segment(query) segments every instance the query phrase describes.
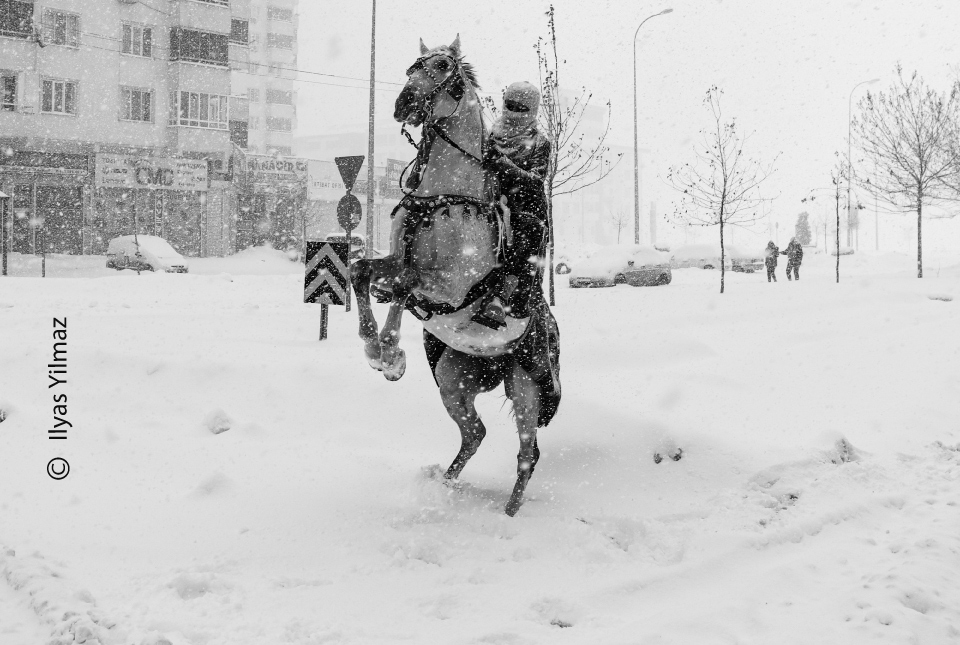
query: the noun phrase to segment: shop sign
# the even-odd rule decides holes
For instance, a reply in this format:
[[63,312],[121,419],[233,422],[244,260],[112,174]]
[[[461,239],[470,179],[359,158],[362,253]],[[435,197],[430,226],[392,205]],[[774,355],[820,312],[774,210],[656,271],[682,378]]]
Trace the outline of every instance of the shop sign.
[[131,155],[107,154],[96,154],[95,183],[97,187],[108,188],[136,188],[187,191],[206,191],[208,187],[207,164],[205,160],[170,158],[142,158]]
[[338,169],[335,163],[331,161],[324,161],[310,160],[308,164],[308,199],[315,201],[329,201],[336,202],[347,192],[344,185]]
[[286,183],[301,183],[307,180],[308,172],[308,161],[301,159],[285,158],[281,159],[264,155],[246,155],[247,170],[250,174],[250,181],[255,184],[263,184],[276,185]]
[[[308,186],[308,199],[314,201],[328,201],[337,202],[347,192],[335,162],[311,160],[308,164],[309,171]],[[352,192],[361,197],[367,195],[367,177],[364,165],[360,172],[360,177],[355,181]],[[374,179],[374,195],[378,197],[382,195],[384,183],[382,168],[374,168],[378,174]]]
[[408,164],[403,161],[391,159],[387,159],[386,164],[384,177],[381,182],[379,194],[383,199],[394,200],[399,200],[403,198],[404,194],[399,185],[401,174]]

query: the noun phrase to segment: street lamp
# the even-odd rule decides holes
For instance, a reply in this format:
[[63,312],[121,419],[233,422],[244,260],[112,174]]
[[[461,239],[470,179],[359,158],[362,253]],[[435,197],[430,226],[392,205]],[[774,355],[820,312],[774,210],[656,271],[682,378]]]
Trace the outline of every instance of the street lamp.
[[[848,167],[847,190],[848,232],[848,244],[850,244],[850,233],[851,199],[852,169],[852,97],[857,88],[863,85],[871,85],[879,82],[879,78],[873,79],[861,82],[854,86],[850,93],[848,103]],[[837,251],[839,255],[839,246]]]
[[638,159],[639,155],[637,127],[637,89],[636,80],[637,76],[636,65],[636,40],[640,29],[646,21],[654,17],[667,14],[673,12],[672,8],[667,8],[660,12],[650,16],[642,21],[636,30],[633,42],[633,87],[634,109],[634,184],[635,218],[635,244],[639,244],[640,211],[639,196],[639,164]]

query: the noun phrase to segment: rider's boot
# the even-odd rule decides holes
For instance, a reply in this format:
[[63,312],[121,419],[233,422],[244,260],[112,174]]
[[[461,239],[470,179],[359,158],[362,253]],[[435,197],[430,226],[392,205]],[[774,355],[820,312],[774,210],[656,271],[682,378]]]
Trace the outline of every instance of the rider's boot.
[[510,298],[518,283],[516,276],[508,275],[494,287],[485,299],[481,303],[480,310],[472,317],[473,321],[490,328],[496,330],[506,326],[505,319],[510,310],[509,302]]

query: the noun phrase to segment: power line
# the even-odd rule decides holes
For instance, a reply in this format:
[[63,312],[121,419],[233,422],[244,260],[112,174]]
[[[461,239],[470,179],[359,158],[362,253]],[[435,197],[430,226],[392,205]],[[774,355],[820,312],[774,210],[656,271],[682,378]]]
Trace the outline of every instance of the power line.
[[[227,58],[227,61],[237,64],[254,64],[259,66],[270,67],[281,70],[313,75],[335,78],[346,80],[354,80],[368,83],[369,79],[321,72],[297,68],[287,67],[279,65],[270,65],[259,63]],[[102,34],[81,31],[80,34],[104,40],[122,43],[122,39]],[[375,81],[376,84],[382,84],[401,87],[405,84],[386,81]],[[169,51],[169,48],[159,44],[155,44],[151,43],[151,47],[161,51]],[[123,53],[116,50],[101,48],[96,48],[106,51],[117,51],[117,53]],[[353,86],[334,85],[338,87],[351,87]],[[90,47],[96,47],[92,45],[84,45]],[[241,70],[231,70],[234,71],[243,71]]]

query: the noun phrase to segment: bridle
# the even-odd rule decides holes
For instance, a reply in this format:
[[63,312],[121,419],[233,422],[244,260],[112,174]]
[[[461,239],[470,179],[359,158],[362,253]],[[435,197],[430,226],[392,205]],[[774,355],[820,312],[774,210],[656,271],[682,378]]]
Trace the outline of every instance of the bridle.
[[[418,108],[424,115],[424,135],[418,145],[406,129],[406,123],[401,125],[401,132],[412,146],[418,149],[418,156],[404,169],[404,173],[417,159],[422,159],[424,166],[429,158],[431,137],[426,136],[426,130],[431,130],[453,148],[469,158],[482,163],[482,159],[466,150],[452,139],[442,126],[442,122],[454,115],[459,111],[465,92],[462,70],[461,59],[439,52],[419,57],[405,72],[408,77],[422,69],[435,83],[434,88],[424,95]],[[453,69],[447,77],[438,82],[426,65],[427,61],[438,56],[442,56],[452,61]],[[457,103],[451,113],[440,117],[435,117],[433,110],[434,99],[445,90]],[[399,189],[409,196],[413,191],[408,192],[403,189],[403,172],[399,180]],[[481,137],[481,151],[484,144]]]

